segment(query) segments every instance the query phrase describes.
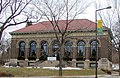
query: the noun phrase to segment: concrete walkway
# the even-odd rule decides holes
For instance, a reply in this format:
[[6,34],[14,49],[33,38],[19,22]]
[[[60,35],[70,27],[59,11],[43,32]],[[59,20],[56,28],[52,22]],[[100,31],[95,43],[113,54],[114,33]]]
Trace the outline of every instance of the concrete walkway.
[[[61,77],[57,76],[47,76],[35,77],[8,77],[11,78],[95,78],[95,76],[93,75],[89,75],[91,76],[65,76]],[[120,76],[116,75],[98,75],[98,78],[120,78]],[[4,78],[9,78],[7,77],[1,77]]]

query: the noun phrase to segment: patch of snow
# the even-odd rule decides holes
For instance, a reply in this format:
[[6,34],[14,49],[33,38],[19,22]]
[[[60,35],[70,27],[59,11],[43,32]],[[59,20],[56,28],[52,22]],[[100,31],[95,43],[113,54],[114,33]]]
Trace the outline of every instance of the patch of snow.
[[119,68],[119,64],[112,64],[113,71],[114,70],[118,70]]
[[[62,68],[62,70],[82,70],[82,68],[79,68],[75,67],[77,68],[73,67],[64,67],[66,68]],[[59,67],[43,67],[43,69],[47,69],[54,70],[59,70]]]
[[25,67],[28,68],[34,68],[32,67]]

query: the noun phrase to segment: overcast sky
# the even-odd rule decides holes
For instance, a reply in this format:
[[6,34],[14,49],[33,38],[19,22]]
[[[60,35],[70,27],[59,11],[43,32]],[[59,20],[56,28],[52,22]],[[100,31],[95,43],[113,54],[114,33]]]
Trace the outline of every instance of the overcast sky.
[[[112,4],[107,2],[108,0],[88,0],[91,1],[91,5],[85,10],[84,14],[80,14],[79,17],[76,18],[76,19],[88,19],[92,21],[95,21],[95,10],[96,10],[96,4],[95,1],[97,1],[97,6],[99,3],[101,6],[100,7],[97,7],[98,10],[99,8],[104,8],[104,7],[107,7],[107,6]],[[8,32],[11,32],[16,30],[25,27],[26,24],[22,24],[17,26],[14,26],[14,27],[10,27],[5,30],[5,35],[7,33],[7,35],[4,37],[9,38],[10,37],[10,35],[8,35]],[[99,19],[99,17],[98,18]],[[102,5],[101,4],[102,4]]]

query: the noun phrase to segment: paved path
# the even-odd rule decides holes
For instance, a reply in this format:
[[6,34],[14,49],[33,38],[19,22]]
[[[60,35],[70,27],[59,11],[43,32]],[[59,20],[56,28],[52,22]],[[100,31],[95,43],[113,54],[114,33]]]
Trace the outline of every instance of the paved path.
[[[93,75],[91,76],[67,76],[61,77],[53,76],[49,76],[37,77],[8,77],[11,78],[95,78],[95,76]],[[98,75],[98,78],[120,78],[120,76],[116,75]],[[4,78],[9,78],[7,77],[1,77]]]

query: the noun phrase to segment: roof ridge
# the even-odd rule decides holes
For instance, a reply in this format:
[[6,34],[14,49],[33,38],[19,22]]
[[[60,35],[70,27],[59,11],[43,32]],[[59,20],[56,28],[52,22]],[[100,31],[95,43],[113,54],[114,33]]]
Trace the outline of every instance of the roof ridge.
[[[24,33],[29,32],[42,31],[48,31],[49,29],[49,31],[53,30],[53,27],[50,26],[52,26],[50,22],[51,21],[42,21],[40,22],[39,22],[35,24],[30,25],[30,26],[25,27],[15,31],[12,32],[15,33],[13,32],[18,33]],[[68,30],[76,30],[80,29],[78,30],[85,28],[87,29],[85,30],[90,30],[94,28],[95,28],[95,22],[92,21],[87,19],[74,19],[73,18],[73,22],[70,23]],[[64,21],[67,21],[65,20],[58,20],[59,23],[58,23],[61,27],[59,28],[64,29],[63,27],[66,25]],[[72,19],[69,19],[68,21],[72,20]]]

